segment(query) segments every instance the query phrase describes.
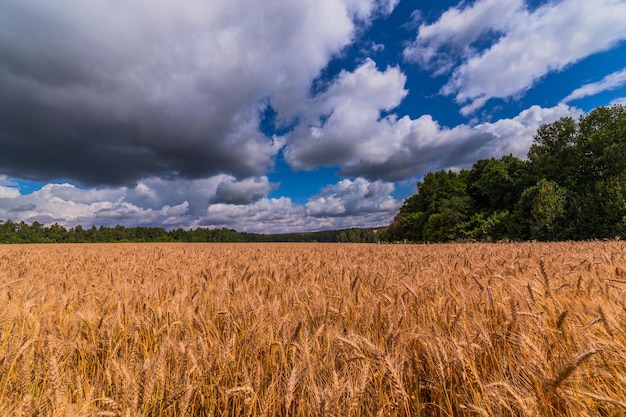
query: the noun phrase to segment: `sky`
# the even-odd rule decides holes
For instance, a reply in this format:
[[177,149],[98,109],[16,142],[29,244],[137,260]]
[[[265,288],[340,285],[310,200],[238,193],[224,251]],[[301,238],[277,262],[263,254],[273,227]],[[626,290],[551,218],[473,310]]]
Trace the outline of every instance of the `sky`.
[[168,229],[207,227],[266,233],[292,232],[388,225],[405,199],[416,192],[416,184],[428,171],[469,169],[477,160],[511,154],[524,159],[538,127],[566,116],[577,118],[596,107],[626,103],[626,0],[479,0],[471,1],[421,0],[129,0],[0,0],[0,219],[73,226],[156,226]]

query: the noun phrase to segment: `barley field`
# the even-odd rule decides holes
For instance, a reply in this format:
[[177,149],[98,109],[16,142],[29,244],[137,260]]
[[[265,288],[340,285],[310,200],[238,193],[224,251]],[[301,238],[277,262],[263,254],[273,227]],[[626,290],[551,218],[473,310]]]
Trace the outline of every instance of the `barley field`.
[[626,243],[620,242],[566,243],[406,245],[282,244],[133,244],[0,246],[0,415],[5,416],[626,416]]

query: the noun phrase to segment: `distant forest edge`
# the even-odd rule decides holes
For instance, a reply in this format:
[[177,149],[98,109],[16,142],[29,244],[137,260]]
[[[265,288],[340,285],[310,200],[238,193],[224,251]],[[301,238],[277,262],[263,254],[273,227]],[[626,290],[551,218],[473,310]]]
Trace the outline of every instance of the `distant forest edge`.
[[463,240],[491,241],[508,240],[579,240],[615,238],[626,234],[626,108],[622,104],[609,107],[598,107],[576,121],[569,116],[539,127],[525,161],[512,156],[479,160],[469,170],[428,173],[418,184],[418,192],[406,200],[389,228],[389,239],[432,242]]
[[525,161],[511,155],[477,161],[470,170],[430,172],[417,185],[418,193],[406,199],[389,227],[361,228],[299,233],[267,234],[240,232],[230,229],[178,229],[170,231],[156,227],[105,227],[84,229],[79,225],[68,230],[59,224],[48,226],[35,222],[30,225],[24,222],[0,221],[0,243],[181,242],[339,242],[370,243],[384,241],[400,241],[421,242],[529,240],[553,241],[564,240],[612,239],[626,234],[626,107],[621,105],[598,107],[576,121],[569,116],[539,127]]
[[190,230],[178,229],[168,231],[159,227],[133,227],[127,228],[120,225],[113,227],[92,227],[88,229],[78,226],[68,229],[56,223],[49,226],[36,222],[29,224],[22,222],[17,223],[9,220],[5,222],[0,221],[0,243],[99,243],[132,242],[139,243],[148,242],[319,242],[370,243],[378,242],[381,236],[386,236],[386,228],[358,228],[300,233],[268,234],[262,234],[242,232],[226,228],[211,229],[205,228],[199,228]]

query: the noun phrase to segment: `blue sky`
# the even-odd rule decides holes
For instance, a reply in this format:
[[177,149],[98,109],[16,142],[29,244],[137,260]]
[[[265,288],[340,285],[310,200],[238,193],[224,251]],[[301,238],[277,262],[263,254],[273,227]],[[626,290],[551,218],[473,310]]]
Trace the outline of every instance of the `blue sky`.
[[0,220],[89,225],[161,226],[166,228],[225,227],[257,232],[285,232],[387,225],[427,171],[470,168],[476,160],[510,154],[524,158],[539,126],[569,115],[576,118],[597,106],[626,103],[626,2],[622,0],[533,0],[417,1],[401,0],[187,0],[131,0],[117,5],[105,0],[52,0],[5,0],[0,3]]

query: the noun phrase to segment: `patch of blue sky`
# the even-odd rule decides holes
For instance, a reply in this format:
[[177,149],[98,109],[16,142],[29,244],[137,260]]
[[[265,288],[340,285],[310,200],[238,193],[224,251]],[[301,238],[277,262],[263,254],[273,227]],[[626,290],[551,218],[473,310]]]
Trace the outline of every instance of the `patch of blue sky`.
[[320,193],[325,186],[336,183],[342,179],[337,176],[338,168],[318,168],[314,170],[301,170],[295,171],[285,162],[281,151],[276,160],[275,170],[267,174],[270,181],[274,183],[279,183],[279,187],[273,190],[268,196],[270,198],[279,198],[285,196],[289,196],[294,204],[305,204],[311,197]]
[[30,194],[41,189],[45,183],[20,179],[15,179],[16,188],[19,190],[21,195]]

